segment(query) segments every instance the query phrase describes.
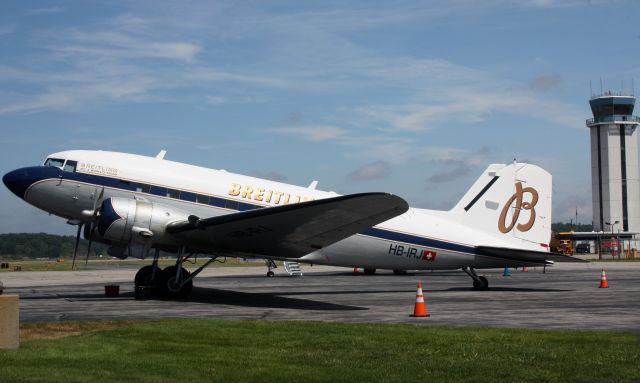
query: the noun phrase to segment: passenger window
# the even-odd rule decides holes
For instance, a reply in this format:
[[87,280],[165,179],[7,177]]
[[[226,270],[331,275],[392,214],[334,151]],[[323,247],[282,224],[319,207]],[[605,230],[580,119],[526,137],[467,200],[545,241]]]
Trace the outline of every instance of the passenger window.
[[180,193],[180,197],[178,197],[182,200],[192,202],[196,202],[196,194],[189,192],[185,191],[181,191]]
[[225,206],[227,209],[238,210],[239,204],[237,201],[231,200],[227,200]]
[[44,166],[62,168],[63,164],[64,164],[64,160],[60,159],[48,158],[45,162]]
[[163,187],[155,186],[151,186],[150,189],[150,193],[155,195],[162,196],[166,196],[167,194],[167,189]]
[[149,193],[150,189],[150,185],[146,184],[138,184],[137,188],[136,189],[137,192],[148,193]]
[[209,204],[210,205],[220,207],[225,207],[225,200],[221,198],[215,197],[210,197]]
[[172,198],[178,199],[179,197],[179,191],[172,189],[167,189],[167,197]]
[[210,200],[209,196],[198,194],[196,196],[196,202],[202,204],[209,204],[209,200]]

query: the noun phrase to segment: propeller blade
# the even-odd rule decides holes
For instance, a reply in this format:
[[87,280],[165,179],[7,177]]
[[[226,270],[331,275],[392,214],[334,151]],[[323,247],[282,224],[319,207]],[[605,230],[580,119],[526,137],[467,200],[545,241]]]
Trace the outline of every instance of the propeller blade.
[[92,223],[91,222],[89,240],[88,246],[85,263],[85,270],[87,269],[88,261],[91,249],[92,244],[92,240],[94,228],[94,224]]
[[[93,219],[96,220],[99,213],[99,208],[102,204],[104,195],[104,187],[102,187],[99,195],[94,199],[93,212]],[[96,191],[97,193],[97,188]]]
[[[94,199],[93,210],[94,211],[95,211],[102,199],[104,191],[104,187],[102,187],[100,194]],[[96,193],[97,195],[97,187],[94,192],[94,197]]]
[[75,263],[77,255],[79,243],[82,227],[83,226],[80,222],[80,224],[78,224],[77,234],[76,238],[74,251],[72,265],[72,270],[75,270]]

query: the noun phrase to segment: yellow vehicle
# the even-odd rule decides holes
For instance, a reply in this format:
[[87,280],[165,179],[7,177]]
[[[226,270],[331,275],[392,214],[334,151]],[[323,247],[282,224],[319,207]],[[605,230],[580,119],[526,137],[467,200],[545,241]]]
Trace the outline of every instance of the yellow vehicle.
[[556,235],[558,242],[557,251],[565,255],[569,256],[573,256],[574,251],[570,237],[572,233],[570,232],[561,232]]

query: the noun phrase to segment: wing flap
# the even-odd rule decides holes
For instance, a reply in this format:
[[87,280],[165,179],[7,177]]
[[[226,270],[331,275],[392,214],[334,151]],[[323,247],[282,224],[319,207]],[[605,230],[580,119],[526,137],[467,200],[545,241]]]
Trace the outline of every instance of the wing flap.
[[408,202],[397,196],[386,193],[362,193],[287,205],[252,210],[203,219],[191,216],[189,220],[173,223],[167,227],[167,232],[184,240],[188,246],[207,250],[275,257],[297,258],[332,244],[403,213],[408,210]]
[[588,261],[558,253],[529,250],[508,248],[484,246],[477,247],[478,255],[488,256],[496,258],[501,258],[506,260],[523,262],[528,263],[551,264],[555,262],[569,262],[588,263]]

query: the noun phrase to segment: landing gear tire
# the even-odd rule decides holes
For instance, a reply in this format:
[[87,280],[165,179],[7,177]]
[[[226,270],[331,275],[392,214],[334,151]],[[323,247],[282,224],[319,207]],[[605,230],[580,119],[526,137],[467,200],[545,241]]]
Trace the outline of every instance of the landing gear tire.
[[[170,266],[163,270],[160,275],[159,289],[162,297],[168,299],[184,299],[188,297],[192,290],[193,286],[192,279],[180,287],[180,283],[176,279],[176,266]],[[181,280],[186,280],[190,275],[187,269],[181,268]]]
[[271,277],[270,278],[275,276],[274,272],[272,271],[268,271],[266,275],[267,277]]
[[134,293],[136,299],[147,299],[152,297],[157,291],[157,285],[159,281],[162,271],[160,268],[157,268],[155,276],[153,274],[153,266],[149,265],[143,267],[136,273],[134,281]]
[[479,276],[478,279],[480,280],[475,280],[473,281],[473,285],[474,289],[479,290],[487,290],[489,286],[489,284],[487,278],[483,276]]
[[407,270],[397,269],[393,269],[393,273],[396,275],[407,275]]
[[374,268],[364,268],[364,273],[367,275],[374,275],[376,273],[376,269]]

